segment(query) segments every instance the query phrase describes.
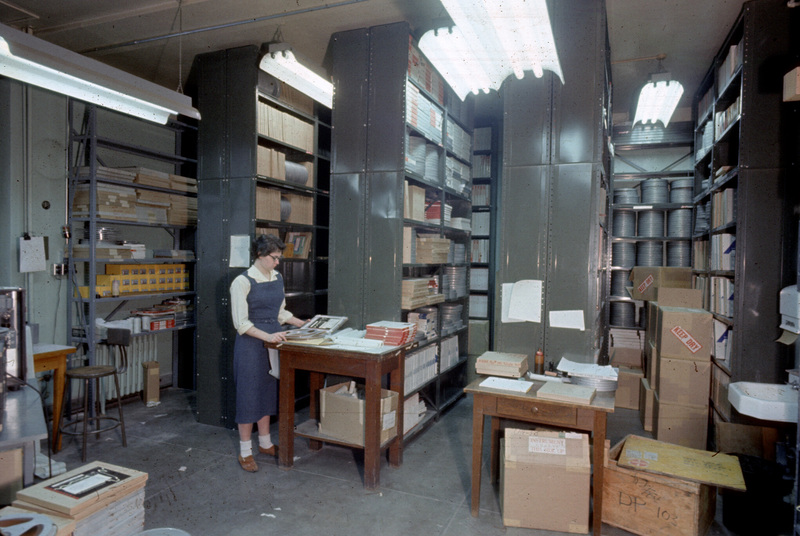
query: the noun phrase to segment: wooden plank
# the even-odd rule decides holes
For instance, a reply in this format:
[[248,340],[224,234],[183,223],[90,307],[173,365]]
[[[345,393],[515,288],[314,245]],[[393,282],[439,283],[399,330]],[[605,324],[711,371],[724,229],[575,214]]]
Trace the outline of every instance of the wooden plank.
[[538,398],[563,401],[579,404],[590,405],[596,393],[596,389],[592,387],[564,383],[560,382],[548,381],[535,392]]
[[647,472],[675,477],[696,482],[738,490],[745,490],[746,486],[738,459],[734,456],[690,448],[637,436],[629,436],[619,456],[618,465]]

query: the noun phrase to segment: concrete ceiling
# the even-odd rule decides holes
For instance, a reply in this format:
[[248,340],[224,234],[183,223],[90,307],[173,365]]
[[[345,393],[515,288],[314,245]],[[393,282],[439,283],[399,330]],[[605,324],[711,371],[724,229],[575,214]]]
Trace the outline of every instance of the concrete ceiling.
[[[123,1],[79,0],[0,0],[0,22],[18,28],[28,28],[38,37],[121,69],[171,89],[177,89],[185,82],[195,55],[204,52],[272,41],[278,35],[311,63],[324,65],[330,35],[335,32],[404,20],[408,21],[417,37],[433,26],[433,21],[448,16],[438,0],[181,0],[127,0]],[[612,66],[613,110],[622,119],[630,110],[639,88],[658,67],[657,60],[633,60],[664,54],[663,67],[685,86],[685,95],[680,106],[688,108],[693,94],[709,67],[711,61],[740,11],[744,0],[606,0]]]

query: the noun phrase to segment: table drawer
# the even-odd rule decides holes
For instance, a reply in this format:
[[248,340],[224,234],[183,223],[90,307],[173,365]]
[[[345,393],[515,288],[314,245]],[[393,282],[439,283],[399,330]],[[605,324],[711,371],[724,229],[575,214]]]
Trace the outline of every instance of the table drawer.
[[573,407],[568,407],[543,403],[536,401],[527,401],[511,400],[500,398],[497,401],[497,410],[498,414],[512,418],[527,419],[535,419],[536,422],[566,425],[575,425],[577,422],[577,409]]

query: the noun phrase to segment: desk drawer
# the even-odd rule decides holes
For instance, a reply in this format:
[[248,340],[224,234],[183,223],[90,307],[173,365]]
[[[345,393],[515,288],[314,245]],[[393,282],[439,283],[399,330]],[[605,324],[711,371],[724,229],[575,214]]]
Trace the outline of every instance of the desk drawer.
[[511,400],[500,398],[497,401],[497,412],[503,416],[531,421],[546,424],[575,425],[577,422],[577,412],[576,408],[533,401],[527,401]]

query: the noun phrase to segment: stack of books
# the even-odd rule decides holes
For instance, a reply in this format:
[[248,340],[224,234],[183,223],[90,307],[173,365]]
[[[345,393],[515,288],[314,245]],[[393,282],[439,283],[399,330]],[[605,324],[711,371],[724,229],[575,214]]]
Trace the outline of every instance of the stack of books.
[[408,278],[402,280],[401,308],[405,310],[415,309],[429,304],[429,296],[435,293],[438,287],[435,279],[429,278]]
[[427,206],[425,213],[425,221],[434,223],[436,224],[442,221],[446,224],[450,222],[452,211],[452,206],[447,204],[444,205],[444,211],[442,211],[442,206],[440,201],[436,201]]
[[405,435],[423,419],[427,411],[427,407],[424,401],[420,397],[418,391],[404,401],[404,420],[403,431]]
[[99,534],[113,534],[118,536],[138,535],[144,528],[144,501],[147,473],[98,461],[78,468],[30,487],[18,491],[13,506],[24,510],[68,518],[75,521],[74,536],[93,536]]
[[[98,165],[95,169],[95,178],[122,182],[129,183],[133,183],[136,174],[132,171],[125,169],[107,167]],[[85,179],[89,178],[91,174],[91,170],[90,166],[81,166],[78,171],[80,178]]]
[[171,185],[169,173],[154,170],[142,167],[127,168],[137,174],[134,179],[134,183],[149,186],[170,189]]
[[192,226],[196,225],[197,221],[197,198],[178,195],[170,195],[170,206],[167,213],[168,222],[173,225]]
[[[109,184],[96,184],[96,214],[98,218],[128,221],[136,221],[136,210],[137,202],[135,189]],[[89,217],[90,211],[90,184],[79,184],[76,188],[73,203],[73,217]]]
[[446,238],[429,235],[422,236],[418,235],[416,245],[416,263],[427,264],[443,264],[447,262],[450,251],[450,240]]
[[400,346],[413,341],[415,337],[417,325],[413,323],[403,322],[383,321],[367,324],[365,338],[382,341],[385,345],[392,346]]
[[196,179],[179,175],[171,174],[169,175],[170,181],[170,187],[172,190],[195,193],[198,191]]
[[481,355],[476,362],[476,372],[480,374],[518,378],[522,377],[528,370],[528,356],[524,354],[509,353],[489,351]]

